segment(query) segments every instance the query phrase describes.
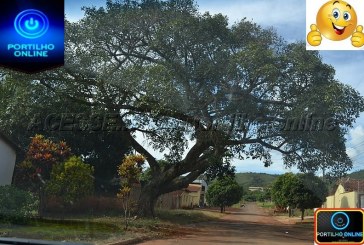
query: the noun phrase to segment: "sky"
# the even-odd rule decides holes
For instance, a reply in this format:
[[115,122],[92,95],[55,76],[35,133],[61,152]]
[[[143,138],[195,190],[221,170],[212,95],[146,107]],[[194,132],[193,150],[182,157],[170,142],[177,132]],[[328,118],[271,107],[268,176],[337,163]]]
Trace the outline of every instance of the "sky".
[[[244,18],[254,22],[265,28],[272,27],[288,42],[303,41],[306,39],[306,1],[298,0],[256,0],[252,1],[244,0],[197,0],[200,12],[209,12],[212,14],[222,13],[228,17],[230,25]],[[336,71],[336,78],[343,83],[350,85],[364,95],[364,51],[319,51],[324,62],[333,66]],[[364,112],[358,119],[353,128],[349,130],[347,137],[347,152],[354,164],[353,171],[359,170],[364,168]],[[234,159],[234,164],[238,172],[261,172],[273,174],[281,174],[288,171],[297,172],[297,169],[286,169],[283,164],[280,154],[276,153],[272,154],[273,164],[266,169],[261,161],[248,160],[240,161]],[[99,7],[105,4],[105,0],[65,0],[65,6],[66,18],[71,21],[75,21],[83,17],[83,13],[80,6],[94,6]],[[143,140],[139,134],[138,139],[142,141],[146,147],[149,143]],[[162,156],[162,154],[152,151],[158,156]],[[327,0],[315,0],[324,3]],[[349,4],[350,0],[346,0]],[[358,23],[363,25],[364,23]]]

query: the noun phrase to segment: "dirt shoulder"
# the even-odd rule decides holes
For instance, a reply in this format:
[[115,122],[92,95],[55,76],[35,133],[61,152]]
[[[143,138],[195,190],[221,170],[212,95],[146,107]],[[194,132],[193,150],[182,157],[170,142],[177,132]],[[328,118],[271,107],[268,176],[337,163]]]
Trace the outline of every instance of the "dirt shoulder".
[[162,244],[160,245],[173,244],[247,244],[259,244],[280,245],[284,244],[307,245],[313,243],[313,228],[312,224],[293,225],[282,222],[271,216],[261,208],[254,203],[250,203],[240,209],[230,209],[228,214],[217,221],[201,223],[187,226],[183,235],[173,237],[169,239],[149,241],[140,244],[151,245]]
[[260,207],[261,206],[256,206],[263,212],[269,216],[270,216],[275,220],[282,223],[291,225],[300,224],[304,224],[311,223],[311,225],[314,221],[314,216],[305,216],[303,221],[302,221],[300,216],[289,217],[288,214],[289,213],[279,214],[274,214],[273,209]]

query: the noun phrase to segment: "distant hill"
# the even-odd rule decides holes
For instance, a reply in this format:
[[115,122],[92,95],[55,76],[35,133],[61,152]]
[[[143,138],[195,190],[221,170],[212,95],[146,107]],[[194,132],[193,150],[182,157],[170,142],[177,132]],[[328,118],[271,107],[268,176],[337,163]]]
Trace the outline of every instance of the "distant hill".
[[271,184],[279,175],[275,175],[263,173],[255,173],[249,172],[247,173],[236,173],[236,180],[240,185],[244,185],[243,186],[246,191],[250,186],[259,187],[265,187]]
[[361,170],[348,174],[348,178],[349,177],[353,179],[364,179],[364,170]]
[[[281,175],[277,175],[263,173],[259,173],[248,172],[244,173],[237,173],[235,174],[237,182],[244,187],[244,190],[248,190],[248,188],[252,186],[257,187],[265,187],[269,185],[274,182],[274,180]],[[364,170],[360,170],[355,172],[346,175],[352,179],[357,179],[364,180]]]

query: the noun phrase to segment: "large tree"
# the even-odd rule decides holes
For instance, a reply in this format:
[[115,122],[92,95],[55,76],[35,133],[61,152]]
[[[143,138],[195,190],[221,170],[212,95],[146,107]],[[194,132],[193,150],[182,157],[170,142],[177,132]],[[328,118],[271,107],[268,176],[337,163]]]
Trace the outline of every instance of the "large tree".
[[[340,163],[344,170],[351,167],[351,162],[345,151],[345,133],[364,109],[364,100],[354,89],[335,80],[333,67],[323,63],[318,52],[306,51],[303,43],[285,43],[272,29],[265,29],[244,19],[230,27],[224,15],[200,14],[193,0],[142,0],[108,1],[105,8],[85,8],[85,17],[75,23],[66,22],[66,67],[28,77],[12,73],[12,79],[24,81],[36,81],[63,99],[109,112],[119,113],[123,129],[113,133],[129,143],[134,149],[145,157],[150,167],[152,178],[143,186],[139,203],[140,215],[154,215],[154,204],[159,195],[184,187],[207,169],[211,163],[230,155],[241,159],[252,158],[261,159],[266,167],[272,164],[271,150],[282,153],[287,166],[296,165],[301,171],[317,171],[323,157],[327,173]],[[308,130],[298,125],[287,128],[287,119],[307,117],[330,119],[323,129]],[[161,151],[166,150],[165,160],[170,163],[161,167],[153,154],[135,138],[137,132],[141,133],[150,141],[150,147]]]

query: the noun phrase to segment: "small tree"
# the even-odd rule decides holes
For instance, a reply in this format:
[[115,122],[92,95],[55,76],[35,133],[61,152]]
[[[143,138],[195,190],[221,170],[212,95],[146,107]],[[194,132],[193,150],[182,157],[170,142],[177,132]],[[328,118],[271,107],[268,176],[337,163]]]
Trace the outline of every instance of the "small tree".
[[72,156],[66,162],[59,164],[55,165],[52,170],[50,179],[46,186],[46,192],[51,195],[60,196],[66,203],[71,204],[80,199],[84,197],[92,194],[94,187],[94,176],[93,178],[94,169],[92,166],[83,162],[80,157]]
[[263,191],[259,191],[258,194],[257,199],[259,202],[263,202],[270,201],[271,199],[271,190],[268,188],[264,188],[264,190]]
[[241,199],[243,194],[243,190],[241,186],[235,181],[235,179],[229,177],[225,177],[217,180],[213,183],[209,187],[206,194],[207,202],[211,205],[215,206],[219,206],[220,208],[221,213],[224,211],[226,206],[230,206],[234,204],[239,202]]
[[244,195],[244,201],[250,202],[254,202],[258,201],[258,199],[259,193],[255,191],[252,191],[248,190]]
[[125,223],[125,229],[129,228],[128,227],[128,220],[130,217],[131,198],[130,197],[131,192],[133,184],[139,184],[141,176],[142,170],[142,165],[144,164],[145,158],[141,155],[127,155],[123,160],[121,164],[118,168],[118,173],[120,177],[120,181],[121,187],[119,192],[117,196],[121,199],[124,211]]
[[[323,202],[327,193],[327,189],[325,183],[321,179],[317,177],[312,174],[300,174],[296,175],[292,173],[286,173],[286,174],[279,176],[273,185],[271,192],[273,200],[277,206],[284,207],[288,206],[290,211],[292,207],[296,207],[300,209],[301,213],[301,218],[303,221],[305,209],[319,207]],[[289,212],[289,216],[292,214]]]
[[291,208],[296,206],[297,201],[297,197],[296,196],[301,185],[300,186],[300,181],[296,175],[292,173],[286,173],[286,174],[279,176],[274,183],[271,191],[272,197],[273,200],[276,205],[280,207],[289,207],[289,216],[291,216],[291,211],[290,213]]
[[44,207],[44,187],[49,179],[53,166],[63,162],[71,156],[71,149],[63,140],[57,143],[45,138],[43,135],[35,135],[31,140],[26,153],[25,160],[16,166],[14,180],[15,185],[23,189],[38,193],[39,197],[39,215],[42,216]]
[[299,174],[298,177],[300,181],[301,188],[297,189],[297,195],[296,193],[297,202],[296,200],[297,205],[296,206],[300,209],[301,213],[301,220],[305,219],[304,218],[304,213],[305,209],[310,209],[320,207],[325,200],[326,196],[328,193],[328,189],[323,180],[311,173],[307,174]]

